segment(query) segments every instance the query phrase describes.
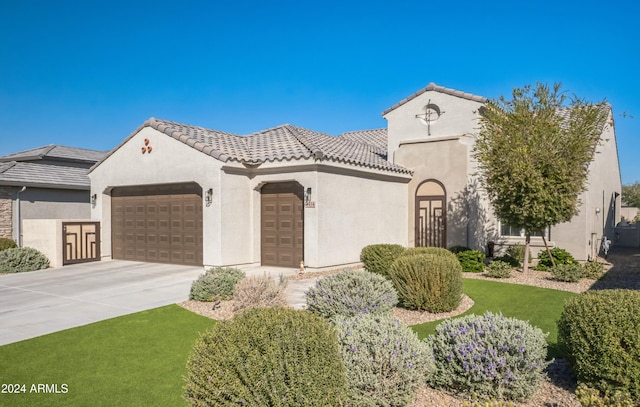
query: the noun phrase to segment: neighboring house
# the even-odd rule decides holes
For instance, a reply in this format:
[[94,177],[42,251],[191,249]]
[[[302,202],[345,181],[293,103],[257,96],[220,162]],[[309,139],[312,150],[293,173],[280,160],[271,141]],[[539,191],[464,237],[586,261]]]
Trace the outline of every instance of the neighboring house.
[[[396,243],[406,246],[442,246],[463,245],[484,250],[489,240],[501,245],[524,241],[519,232],[499,223],[492,215],[475,178],[476,166],[471,155],[478,124],[478,112],[487,99],[432,84],[383,112],[389,129],[357,131],[333,136],[289,125],[285,125],[244,136],[150,118],[90,170],[91,193],[97,196],[91,219],[102,221],[102,257],[134,260],[214,266],[249,264],[298,267],[301,260],[309,267],[326,267],[358,262],[361,248],[372,243]],[[590,188],[582,197],[581,213],[571,222],[550,229],[551,243],[569,250],[578,259],[592,258],[603,234],[612,238],[612,228],[619,216],[620,178],[613,125],[606,127],[605,141],[590,168]],[[539,246],[541,238],[532,239]]]
[[53,145],[49,145],[0,157],[0,237],[12,238],[17,242],[21,242],[22,221],[26,219],[89,219],[91,215],[88,171],[90,167],[105,156],[105,152]]

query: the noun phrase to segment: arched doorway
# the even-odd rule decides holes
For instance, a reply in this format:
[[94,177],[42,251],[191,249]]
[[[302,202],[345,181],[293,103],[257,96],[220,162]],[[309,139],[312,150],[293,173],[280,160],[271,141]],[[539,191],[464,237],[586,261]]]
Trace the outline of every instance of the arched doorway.
[[446,192],[442,183],[433,179],[429,179],[422,182],[417,188],[415,198],[415,247],[446,247]]

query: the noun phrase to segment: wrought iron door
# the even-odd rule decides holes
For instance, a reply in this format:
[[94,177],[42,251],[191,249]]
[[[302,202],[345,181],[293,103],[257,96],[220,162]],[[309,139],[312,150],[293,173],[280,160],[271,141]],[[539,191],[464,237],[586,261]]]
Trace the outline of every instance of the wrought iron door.
[[63,230],[63,265],[100,260],[100,222],[63,222],[62,226]]
[[416,196],[415,245],[417,247],[446,247],[446,225],[445,200],[445,196]]

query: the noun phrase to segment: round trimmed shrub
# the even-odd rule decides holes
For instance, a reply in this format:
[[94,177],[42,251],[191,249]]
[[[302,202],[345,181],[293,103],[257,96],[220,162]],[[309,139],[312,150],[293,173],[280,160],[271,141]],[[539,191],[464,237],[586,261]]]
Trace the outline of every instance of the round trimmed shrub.
[[403,306],[409,309],[424,310],[434,313],[450,311],[458,307],[462,299],[463,289],[462,270],[460,264],[452,253],[446,256],[435,254],[427,254],[407,256],[401,256],[395,261],[390,270],[390,278],[393,283]]
[[636,402],[640,402],[640,291],[617,289],[615,290],[589,291],[568,300],[558,322],[558,343],[570,362],[578,380],[604,393],[616,391],[628,391]]
[[409,256],[427,254],[442,256],[454,258],[457,258],[455,254],[444,248],[434,247],[416,247],[412,248],[407,248],[400,256]]
[[13,239],[7,238],[0,238],[0,251],[1,251],[12,248],[16,248],[18,247],[16,243]]
[[510,264],[499,260],[494,260],[488,265],[486,275],[493,278],[507,278],[511,277],[511,273],[513,268]]
[[11,248],[0,251],[0,272],[8,273],[17,272],[28,272],[48,268],[50,263],[47,257],[39,251],[35,249],[27,247],[20,247],[18,248]]
[[577,263],[572,264],[559,264],[549,270],[551,274],[553,279],[557,281],[568,282],[578,282],[583,277],[584,271],[583,266]]
[[192,406],[224,406],[237,405],[260,406],[340,406],[347,398],[347,381],[335,330],[330,322],[309,312],[277,307],[250,309],[238,315],[231,321],[218,323],[197,340],[187,362],[187,374],[185,378],[184,397]]
[[236,284],[245,277],[245,273],[236,268],[230,268],[216,267],[208,270],[192,283],[189,299],[199,301],[205,301],[226,300],[230,299],[233,295]]
[[602,277],[604,273],[604,264],[597,262],[586,262],[583,266],[583,277],[596,280]]
[[493,261],[501,261],[506,263],[510,265],[511,267],[516,268],[521,266],[522,264],[518,259],[508,254],[506,254],[501,256],[493,258]]
[[427,344],[419,340],[416,333],[399,321],[388,315],[375,315],[370,314],[353,317],[337,316],[335,320],[343,360],[345,364],[350,393],[350,406],[382,406],[386,407],[405,406],[411,399],[416,389],[422,385],[434,369],[432,354]]
[[327,318],[331,318],[336,315],[351,316],[370,313],[377,314],[389,313],[398,304],[398,296],[391,281],[380,275],[363,270],[345,271],[319,279],[306,293],[307,310]]
[[493,314],[489,312],[481,316],[471,315],[454,319],[446,320],[435,329],[437,333],[426,338],[433,351],[436,369],[429,382],[434,387],[456,393],[488,399],[494,398],[521,401],[534,394],[544,377],[545,359],[547,351],[546,336],[539,328],[531,326],[528,322]]
[[[549,250],[554,260],[556,265],[569,264],[575,264],[576,262],[571,254],[565,250],[557,247],[555,247]],[[542,250],[538,255],[538,263],[535,268],[538,270],[547,270],[553,266],[551,259],[547,250]]]
[[463,272],[467,272],[480,273],[484,271],[485,267],[484,262],[485,258],[485,254],[477,250],[468,250],[466,251],[460,252],[457,254],[457,258],[460,263],[462,267]]
[[395,244],[373,244],[375,245],[370,245],[363,248],[360,255],[360,260],[364,265],[364,267],[367,271],[386,276],[388,275],[388,271],[391,265],[405,250],[403,246]]

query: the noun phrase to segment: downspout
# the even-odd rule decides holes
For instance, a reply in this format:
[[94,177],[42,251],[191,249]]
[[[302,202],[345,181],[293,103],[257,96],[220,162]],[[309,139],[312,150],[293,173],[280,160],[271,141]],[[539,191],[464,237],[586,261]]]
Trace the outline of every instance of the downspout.
[[16,194],[16,201],[17,209],[16,207],[17,219],[17,243],[19,247],[22,247],[22,241],[21,218],[21,207],[20,194],[24,192],[27,188],[26,186],[22,186],[22,187]]

